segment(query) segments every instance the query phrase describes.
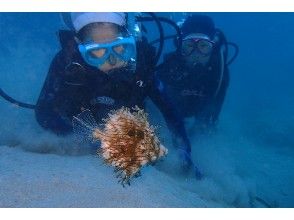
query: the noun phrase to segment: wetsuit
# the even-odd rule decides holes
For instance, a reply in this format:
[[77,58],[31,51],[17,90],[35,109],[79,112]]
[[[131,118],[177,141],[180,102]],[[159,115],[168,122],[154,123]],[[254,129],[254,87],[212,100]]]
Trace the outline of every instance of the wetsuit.
[[210,59],[210,61],[206,66],[198,65],[190,69],[186,66],[181,58],[174,53],[168,55],[163,65],[157,73],[157,75],[161,81],[165,84],[167,93],[171,98],[180,113],[183,117],[194,117],[198,123],[205,125],[215,125],[218,119],[222,106],[229,83],[229,68],[225,65],[221,65],[221,56],[219,52],[215,52]]
[[163,114],[169,128],[181,141],[180,147],[189,153],[191,149],[181,117],[174,111],[174,107],[165,94],[161,84],[155,77],[154,71],[155,63],[154,58],[155,52],[154,48],[149,46],[146,40],[141,41],[137,43],[137,63],[135,72],[125,68],[106,74],[84,62],[79,52],[71,32],[64,31],[60,31],[60,39],[62,48],[54,58],[50,66],[49,72],[46,79],[38,100],[35,112],[36,118],[38,122],[41,126],[54,132],[54,133],[64,135],[72,132],[72,118],[84,109],[88,109],[91,111],[98,123],[101,123],[101,119],[106,117],[110,110],[122,108],[122,106],[129,107],[135,107],[136,105],[143,108],[146,97],[150,97]]

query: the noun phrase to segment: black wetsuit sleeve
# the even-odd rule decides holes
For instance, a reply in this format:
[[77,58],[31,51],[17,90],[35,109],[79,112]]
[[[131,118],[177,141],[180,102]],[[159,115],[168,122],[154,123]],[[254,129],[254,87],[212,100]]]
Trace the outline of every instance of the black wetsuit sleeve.
[[183,121],[182,117],[178,113],[174,105],[173,105],[166,92],[163,84],[155,74],[155,70],[156,60],[154,59],[155,55],[155,48],[151,46],[145,41],[141,45],[137,46],[141,48],[138,51],[138,55],[141,59],[140,60],[144,62],[142,66],[141,72],[144,73],[144,77],[147,84],[147,94],[152,101],[161,112],[165,120],[167,125],[173,136],[175,147],[180,148],[190,153],[191,151],[191,145],[186,132]]
[[150,87],[149,92],[149,96],[155,105],[158,107],[162,114],[166,122],[169,129],[172,133],[177,143],[173,143],[179,145],[175,147],[177,147],[182,149],[186,151],[187,152],[191,152],[191,145],[187,135],[183,120],[183,119],[180,115],[176,110],[176,108],[168,96],[166,92],[163,84],[159,79],[155,78],[154,79],[152,84]]
[[44,84],[37,102],[35,111],[35,115],[38,122],[43,128],[48,129],[52,131],[57,134],[66,134],[72,131],[71,120],[66,113],[65,109],[66,107],[66,101],[62,92],[64,85],[64,73],[63,75],[64,67],[64,63],[62,58],[62,54],[60,51],[54,58],[51,64]]
[[226,66],[224,73],[224,76],[223,81],[220,87],[219,91],[214,98],[211,99],[211,101],[209,101],[207,106],[205,110],[204,110],[201,118],[206,125],[216,125],[223,105],[230,79],[229,78],[229,70]]

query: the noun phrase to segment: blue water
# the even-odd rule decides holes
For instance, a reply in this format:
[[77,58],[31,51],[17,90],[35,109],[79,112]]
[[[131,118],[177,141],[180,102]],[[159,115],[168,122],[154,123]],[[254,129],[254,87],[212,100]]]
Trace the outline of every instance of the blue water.
[[[195,193],[205,200],[214,201],[225,207],[229,206],[238,207],[294,207],[294,102],[294,54],[294,13],[203,13],[212,17],[217,27],[223,30],[228,40],[237,43],[240,49],[239,55],[235,61],[230,67],[231,80],[219,121],[219,133],[214,137],[196,137],[190,136],[193,146],[193,156],[211,179],[211,182],[197,182],[195,187],[190,185],[186,186],[191,193]],[[45,79],[49,65],[53,56],[58,52],[59,46],[56,33],[59,28],[65,28],[58,13],[0,13],[0,87],[13,97],[24,102],[35,104]],[[35,121],[33,113],[29,110],[18,108],[0,98],[0,148],[4,146],[15,147],[20,146],[37,145],[32,139],[38,139],[34,134],[40,134],[44,132]],[[158,13],[162,16],[179,20],[187,13]],[[150,39],[156,38],[156,26],[148,25]],[[151,120],[156,121],[160,116],[152,106],[150,108],[154,113]],[[169,41],[163,51],[170,51],[173,45]],[[163,138],[168,141],[167,131],[163,131]],[[52,202],[49,206],[58,207],[58,201]],[[167,168],[157,168],[162,172],[168,172]],[[6,154],[0,154],[0,160],[4,160]],[[172,32],[167,26],[165,32]],[[1,199],[5,198],[5,194],[1,193]]]

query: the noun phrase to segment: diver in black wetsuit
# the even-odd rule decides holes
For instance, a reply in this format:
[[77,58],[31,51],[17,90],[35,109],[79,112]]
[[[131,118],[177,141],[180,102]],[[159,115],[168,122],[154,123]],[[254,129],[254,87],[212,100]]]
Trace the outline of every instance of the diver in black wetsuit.
[[221,31],[216,29],[213,20],[209,17],[204,15],[192,14],[186,18],[181,27],[182,37],[182,48],[179,54],[175,52],[167,55],[164,63],[161,68],[157,73],[158,77],[165,84],[167,93],[171,98],[182,116],[186,118],[194,117],[195,122],[191,131],[206,132],[215,128],[224,100],[229,83],[229,70],[222,48],[226,42],[225,38]]
[[176,146],[184,169],[193,167],[197,177],[201,177],[199,170],[194,166],[191,157],[191,146],[188,138],[181,118],[176,112],[161,86],[161,83],[156,79],[154,74],[155,62],[155,49],[149,45],[145,39],[136,42],[133,36],[129,34],[127,28],[126,13],[110,13],[71,13],[71,19],[76,33],[68,31],[60,31],[60,37],[62,49],[55,57],[52,62],[45,82],[38,100],[35,111],[36,118],[41,126],[52,131],[57,134],[64,135],[72,132],[72,118],[83,110],[88,109],[92,112],[98,123],[105,117],[110,110],[121,108],[122,106],[129,107],[144,107],[144,100],[148,95],[160,110],[165,118],[169,128],[177,138]]

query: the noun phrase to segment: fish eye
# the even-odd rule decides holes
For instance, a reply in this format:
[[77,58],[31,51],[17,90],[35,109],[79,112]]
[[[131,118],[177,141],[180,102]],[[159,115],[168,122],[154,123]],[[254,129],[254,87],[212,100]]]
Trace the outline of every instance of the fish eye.
[[136,136],[141,139],[145,138],[144,137],[144,132],[143,131],[137,130],[137,132]]
[[127,133],[127,135],[131,137],[135,136],[135,131],[133,130],[129,130]]

